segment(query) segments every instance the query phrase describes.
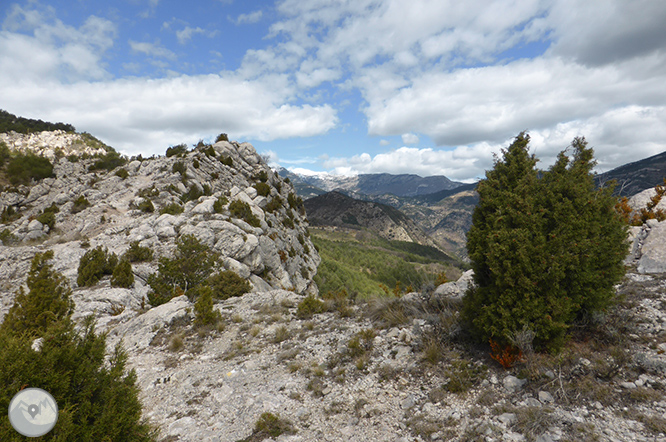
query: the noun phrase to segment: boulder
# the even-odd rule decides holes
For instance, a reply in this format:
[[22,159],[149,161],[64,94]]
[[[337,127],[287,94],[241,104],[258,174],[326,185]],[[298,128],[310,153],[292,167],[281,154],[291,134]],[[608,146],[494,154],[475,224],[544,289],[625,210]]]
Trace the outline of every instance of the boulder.
[[470,285],[474,283],[473,278],[474,273],[473,270],[468,270],[461,275],[461,276],[457,281],[444,283],[437,287],[433,296],[453,298],[462,298]]
[[638,261],[638,273],[662,273],[666,272],[666,221],[656,223],[649,231],[640,250],[640,257]]

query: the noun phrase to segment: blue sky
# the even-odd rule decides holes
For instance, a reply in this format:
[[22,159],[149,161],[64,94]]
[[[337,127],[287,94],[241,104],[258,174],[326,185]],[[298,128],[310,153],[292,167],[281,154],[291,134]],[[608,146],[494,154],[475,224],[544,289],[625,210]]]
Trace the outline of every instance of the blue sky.
[[88,0],[8,1],[0,3],[0,108],[22,116],[70,123],[97,136],[125,154],[163,154],[168,146],[184,142],[191,144],[226,131],[232,139],[251,142],[259,152],[269,155],[273,163],[293,169],[346,174],[383,172],[428,175],[440,174],[459,181],[473,181],[493,165],[493,156],[522,130],[528,130],[541,167],[547,167],[575,136],[585,136],[595,149],[600,171],[666,151],[666,2],[650,0],[605,0],[581,2],[576,0],[309,0],[250,1]]

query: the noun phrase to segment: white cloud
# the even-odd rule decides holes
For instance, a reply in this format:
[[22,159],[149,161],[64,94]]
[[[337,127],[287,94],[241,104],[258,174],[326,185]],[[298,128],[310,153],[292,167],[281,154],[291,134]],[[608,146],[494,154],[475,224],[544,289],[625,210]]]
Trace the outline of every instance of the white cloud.
[[379,144],[384,147],[385,146],[386,146],[390,145],[390,141],[383,139],[381,140],[380,140]]
[[0,77],[5,82],[15,82],[38,81],[44,78],[57,78],[63,81],[74,81],[82,79],[100,80],[109,76],[102,63],[102,57],[113,45],[117,30],[115,24],[107,20],[91,15],[78,29],[64,24],[54,16],[54,11],[51,7],[44,10],[26,9],[14,4],[3,24],[3,29],[0,33]]
[[239,15],[234,21],[237,25],[244,24],[249,24],[256,23],[260,21],[263,15],[262,10],[258,10],[250,13],[245,14],[245,13]]
[[182,45],[186,44],[192,37],[193,35],[198,34],[205,34],[208,32],[203,29],[199,27],[194,28],[187,26],[181,30],[175,32],[179,43]]
[[129,44],[133,52],[142,53],[148,56],[158,58],[164,58],[174,60],[177,58],[175,53],[168,49],[164,47],[158,42],[154,43],[144,42],[137,42],[130,39]]
[[411,145],[418,144],[419,142],[419,138],[416,134],[410,133],[406,133],[401,136],[403,144]]

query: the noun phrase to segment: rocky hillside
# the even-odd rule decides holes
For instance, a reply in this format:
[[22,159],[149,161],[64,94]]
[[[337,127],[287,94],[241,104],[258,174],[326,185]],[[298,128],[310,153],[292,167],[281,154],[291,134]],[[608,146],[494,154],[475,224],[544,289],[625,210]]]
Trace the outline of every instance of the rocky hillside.
[[383,204],[353,199],[339,192],[335,191],[323,195],[308,199],[304,202],[309,222],[314,226],[325,226],[342,227],[352,229],[366,229],[377,234],[381,237],[390,240],[413,242],[424,245],[434,246],[434,244],[422,230],[406,215],[394,208]]
[[[87,250],[101,246],[120,257],[135,242],[154,251],[152,261],[132,265],[136,283],[129,289],[109,287],[108,277],[93,287],[75,289],[78,316],[96,309],[101,322],[121,322],[135,316],[141,308],[146,308],[147,278],[157,270],[159,258],[172,256],[176,238],[191,234],[220,256],[222,265],[250,282],[255,292],[276,289],[292,290],[296,293],[315,293],[317,289],[312,280],[320,259],[310,241],[302,203],[293,193],[293,188],[266,166],[250,144],[221,141],[213,146],[205,146],[180,155],[131,161],[107,172],[100,157],[83,159],[89,152],[72,146],[68,157],[54,156],[53,176],[29,185],[8,186],[0,195],[2,215],[0,258],[0,291],[2,316],[6,313],[35,253],[49,249],[55,252],[55,268],[64,274],[75,288],[79,261]],[[29,136],[22,143],[39,151],[41,145],[33,141],[56,137],[64,147],[69,141],[68,134],[43,133],[38,137]]]

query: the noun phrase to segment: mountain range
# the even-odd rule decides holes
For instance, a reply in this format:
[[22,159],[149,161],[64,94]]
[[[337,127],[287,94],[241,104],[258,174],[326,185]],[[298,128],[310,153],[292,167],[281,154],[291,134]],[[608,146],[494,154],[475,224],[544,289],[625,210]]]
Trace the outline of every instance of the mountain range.
[[[465,245],[467,232],[471,226],[471,217],[479,197],[475,191],[476,183],[464,183],[453,181],[444,176],[420,177],[416,175],[366,174],[348,177],[325,174],[317,175],[301,175],[282,168],[278,170],[280,176],[289,178],[298,194],[304,199],[309,218],[314,225],[359,229],[367,229],[387,238],[401,229],[412,232],[408,235],[413,242],[435,245],[442,250],[465,260],[466,254]],[[595,176],[597,185],[604,185],[612,180],[616,180],[615,194],[622,196],[631,196],[662,183],[666,173],[666,151],[644,159],[623,165]],[[408,223],[394,212],[390,212],[387,207],[407,216],[414,224]]]

